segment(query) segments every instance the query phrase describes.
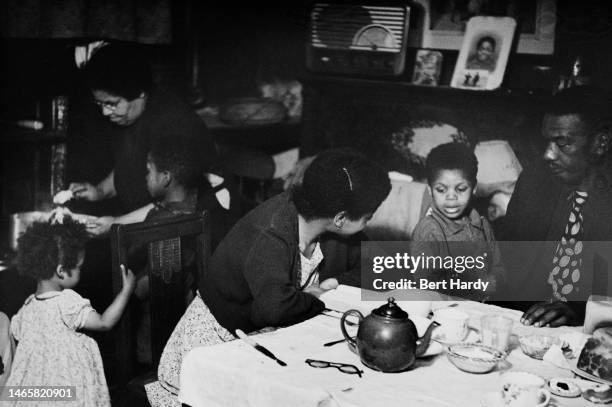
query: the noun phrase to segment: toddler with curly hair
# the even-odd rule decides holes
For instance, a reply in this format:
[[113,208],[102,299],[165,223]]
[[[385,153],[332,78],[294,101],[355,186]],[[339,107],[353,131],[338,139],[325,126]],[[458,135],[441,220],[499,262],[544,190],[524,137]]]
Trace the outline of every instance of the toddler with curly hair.
[[[103,331],[110,330],[120,318],[134,288],[134,274],[123,267],[123,288],[105,312],[100,314],[93,309],[89,302],[71,289],[79,282],[87,234],[83,225],[66,216],[61,223],[35,222],[18,240],[17,264],[21,274],[35,278],[37,282],[36,293],[29,296],[21,308],[11,321],[11,333],[18,342],[11,373],[5,386],[72,386],[74,405],[83,406],[111,406],[100,353],[96,342],[82,330]],[[29,403],[15,401],[21,407]]]

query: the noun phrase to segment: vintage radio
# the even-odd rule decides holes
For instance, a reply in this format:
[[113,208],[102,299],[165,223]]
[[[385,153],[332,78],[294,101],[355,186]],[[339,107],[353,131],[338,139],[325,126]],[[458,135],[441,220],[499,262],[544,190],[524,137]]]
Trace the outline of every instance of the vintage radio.
[[404,71],[410,11],[410,7],[405,5],[355,5],[324,3],[315,3],[311,11],[310,18],[310,36],[307,45],[306,60],[308,68],[313,71],[376,76],[398,76]]

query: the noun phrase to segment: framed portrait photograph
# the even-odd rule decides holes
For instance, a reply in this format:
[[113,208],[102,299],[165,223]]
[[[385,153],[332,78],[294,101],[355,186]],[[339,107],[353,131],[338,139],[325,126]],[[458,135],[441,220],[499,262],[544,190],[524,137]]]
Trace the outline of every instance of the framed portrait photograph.
[[438,86],[441,71],[443,56],[440,51],[422,49],[417,51],[412,81],[413,84],[421,85],[434,86]]
[[512,17],[472,17],[468,22],[463,41],[451,82],[452,87],[477,90],[490,90],[498,88],[502,83],[517,22]]
[[424,48],[445,49],[460,49],[462,45],[467,22],[471,17],[478,16],[512,17],[517,23],[519,38],[517,48],[517,53],[549,55],[554,53],[554,42],[557,12],[557,5],[556,0],[415,0],[417,7],[422,8],[423,18],[419,25],[422,30],[414,39],[411,45]]

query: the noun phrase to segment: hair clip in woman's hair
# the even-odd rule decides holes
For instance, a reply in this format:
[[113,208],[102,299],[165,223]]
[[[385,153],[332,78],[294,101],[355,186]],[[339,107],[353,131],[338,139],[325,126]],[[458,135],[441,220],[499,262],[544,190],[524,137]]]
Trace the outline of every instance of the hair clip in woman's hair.
[[342,167],[342,169],[346,175],[347,177],[350,191],[353,191],[353,186],[352,181],[350,175],[348,171],[345,167]]

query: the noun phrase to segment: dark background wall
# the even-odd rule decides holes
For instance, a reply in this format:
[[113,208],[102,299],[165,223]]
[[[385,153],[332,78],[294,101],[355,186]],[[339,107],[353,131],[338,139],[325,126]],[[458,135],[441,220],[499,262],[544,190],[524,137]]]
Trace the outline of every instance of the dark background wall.
[[[287,2],[283,4],[259,3],[238,6],[229,2],[220,3],[196,2],[188,8],[185,2],[175,0],[173,8],[173,44],[140,46],[154,63],[160,81],[187,95],[192,63],[190,56],[196,37],[201,91],[206,101],[216,103],[228,97],[256,94],[259,82],[277,78],[295,78],[304,75],[305,40],[307,31],[307,2]],[[65,93],[75,85],[75,69],[72,63],[71,46],[87,40],[26,40],[0,39],[0,118],[35,115],[36,101],[44,101],[54,94]],[[573,59],[579,54],[584,57],[585,66],[597,84],[612,89],[612,76],[609,68],[612,63],[612,6],[606,2],[560,0],[558,6],[556,51],[554,57],[546,57],[511,55],[505,85],[513,88],[525,85],[524,73],[534,64],[552,64],[556,74],[569,70]],[[444,51],[445,55],[443,82],[450,80],[456,56],[455,51]],[[414,52],[408,52],[406,79],[410,77]]]
[[[219,104],[229,97],[258,95],[260,83],[277,79],[299,79],[309,86],[303,96],[308,99],[302,135],[306,153],[334,144],[355,144],[383,159],[387,141],[379,141],[411,120],[435,119],[456,125],[475,141],[498,137],[510,139],[524,161],[537,159],[536,149],[523,141],[539,140],[537,110],[530,110],[531,104],[518,97],[495,99],[493,104],[479,92],[461,92],[450,89],[410,89],[402,85],[410,82],[416,49],[408,49],[405,74],[397,78],[380,80],[380,85],[366,86],[346,75],[335,76],[339,81],[334,86],[308,81],[322,75],[310,74],[305,69],[305,51],[308,28],[308,3],[304,1],[276,4],[262,2],[239,5],[228,2],[177,1],[173,1],[173,43],[164,45],[133,45],[151,60],[157,80],[187,100],[194,100],[193,79],[194,60],[198,71],[197,89],[205,104]],[[80,86],[78,72],[73,61],[72,47],[91,39],[58,40],[54,39],[5,39],[0,39],[0,120],[39,118],[48,124],[51,112],[51,99],[58,94],[88,96]],[[503,87],[521,93],[533,86],[533,66],[548,65],[552,67],[551,81],[560,74],[568,73],[576,56],[582,55],[585,69],[595,84],[612,90],[612,6],[604,2],[558,0],[556,53],[552,56],[511,54]],[[27,162],[34,153],[30,147],[3,144],[14,163]],[[444,57],[441,85],[449,84],[458,51],[443,51]],[[30,173],[22,169],[18,187],[27,191]],[[92,171],[104,172],[104,163],[91,162]],[[6,126],[0,126],[0,132],[6,132]],[[401,162],[394,169],[402,169]],[[352,135],[358,135],[356,144]]]

